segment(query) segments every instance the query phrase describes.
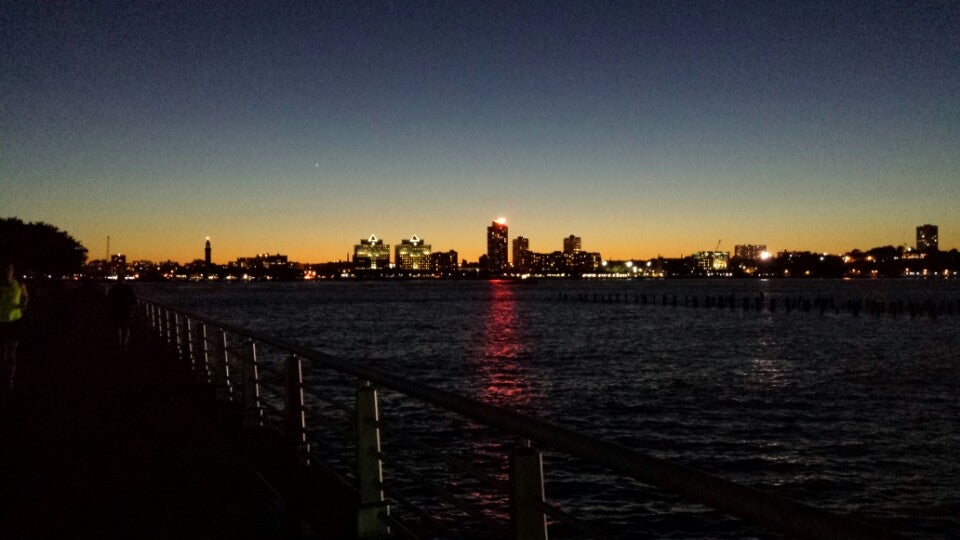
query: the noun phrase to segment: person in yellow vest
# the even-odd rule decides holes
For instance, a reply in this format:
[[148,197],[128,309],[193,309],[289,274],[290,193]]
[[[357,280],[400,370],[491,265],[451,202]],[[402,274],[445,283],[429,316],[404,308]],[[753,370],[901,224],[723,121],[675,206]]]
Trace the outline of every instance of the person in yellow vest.
[[13,262],[1,262],[0,268],[3,274],[0,280],[0,341],[2,341],[2,358],[0,358],[0,390],[3,394],[3,401],[7,401],[13,389],[14,379],[16,368],[16,354],[21,330],[23,313],[28,299],[26,287],[15,278]]

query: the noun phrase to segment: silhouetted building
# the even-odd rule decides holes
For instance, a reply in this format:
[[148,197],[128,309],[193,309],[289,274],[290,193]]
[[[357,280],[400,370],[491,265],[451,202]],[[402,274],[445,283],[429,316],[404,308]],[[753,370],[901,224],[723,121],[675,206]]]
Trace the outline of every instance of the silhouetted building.
[[734,249],[734,257],[740,259],[760,260],[767,249],[767,245],[736,245]]
[[430,268],[430,264],[431,246],[424,243],[415,233],[411,238],[402,240],[400,244],[395,247],[395,267],[402,270],[419,270],[424,271]]
[[389,269],[390,252],[389,246],[372,234],[368,239],[359,241],[361,242],[354,246],[354,269]]
[[351,277],[351,273],[353,269],[352,262],[346,261],[335,261],[312,265],[311,268],[315,273],[316,279],[335,279]]
[[513,267],[518,272],[530,272],[530,260],[529,239],[519,236],[514,239],[512,247],[513,251]]
[[797,251],[785,250],[777,253],[777,259],[781,261],[787,261],[801,258],[811,254],[809,251]]
[[555,251],[550,253],[538,253],[530,252],[530,272],[542,275],[552,275],[563,274],[568,271],[568,258],[562,251]]
[[493,223],[487,229],[487,265],[486,269],[492,272],[501,272],[507,270],[509,266],[508,259],[508,229],[505,218],[500,218],[492,222]]
[[204,258],[205,263],[207,266],[211,265],[211,255],[212,253],[210,240],[208,237],[206,240],[204,252],[205,255]]
[[728,270],[729,252],[713,251],[702,251],[693,254],[698,270],[708,275]]
[[938,225],[925,224],[917,227],[916,230],[916,250],[926,253],[938,251]]
[[458,271],[458,253],[453,250],[446,252],[437,252],[429,254],[430,266],[431,272],[436,275],[449,275]]
[[118,273],[122,271],[125,271],[127,266],[126,261],[126,256],[122,254],[115,254],[111,256],[110,265],[110,269],[111,273]]
[[563,253],[570,255],[577,253],[581,251],[581,238],[577,236],[571,235],[563,239]]
[[244,270],[262,270],[282,268],[289,266],[288,258],[286,255],[278,254],[272,255],[265,253],[250,257],[238,258],[236,262],[237,267]]
[[602,260],[600,252],[593,252],[577,251],[572,256],[569,269],[571,272],[579,274],[588,273],[594,273],[600,268]]

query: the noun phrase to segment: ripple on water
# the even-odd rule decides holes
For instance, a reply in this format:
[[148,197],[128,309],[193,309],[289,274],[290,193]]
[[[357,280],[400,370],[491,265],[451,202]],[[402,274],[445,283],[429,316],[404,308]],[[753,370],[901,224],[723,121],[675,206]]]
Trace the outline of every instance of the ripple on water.
[[[497,287],[485,282],[395,282],[220,285],[141,285],[138,293],[238,325],[250,326],[493,404],[530,414],[634,448],[833,510],[855,513],[911,536],[950,538],[960,536],[960,422],[956,422],[960,384],[960,319],[858,316],[673,307],[659,305],[660,297],[730,294],[742,296],[815,296],[921,299],[933,294],[958,298],[959,282],[711,281],[626,282],[546,282],[533,287]],[[570,458],[548,455],[548,495],[565,507],[622,536],[628,530],[647,537],[759,536],[734,521],[629,480],[596,471]],[[475,433],[479,440],[499,440],[496,435],[454,419],[422,416],[424,407],[404,405],[393,396],[384,411],[387,420],[427,437],[432,444],[504,474],[503,444],[470,443],[464,432]],[[632,302],[600,303],[573,301],[579,292],[587,296],[619,293]],[[632,303],[635,294],[657,295],[658,305]],[[573,533],[559,524],[552,530],[562,537]]]

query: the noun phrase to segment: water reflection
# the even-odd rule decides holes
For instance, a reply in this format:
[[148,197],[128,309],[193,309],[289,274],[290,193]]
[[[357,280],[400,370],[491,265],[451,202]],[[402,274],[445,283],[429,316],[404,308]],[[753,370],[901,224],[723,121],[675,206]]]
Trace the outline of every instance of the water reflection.
[[752,330],[755,334],[749,373],[747,379],[747,385],[759,389],[771,389],[783,387],[790,383],[787,363],[782,357],[782,352],[775,322],[770,313],[761,315],[754,323],[756,327]]
[[749,383],[756,387],[765,388],[775,388],[785,386],[788,382],[783,370],[782,361],[770,358],[754,358],[751,362],[751,369],[749,379]]
[[526,327],[519,315],[519,306],[514,285],[500,281],[490,281],[491,297],[486,306],[481,323],[480,342],[474,365],[479,376],[480,399],[494,405],[514,407],[528,405],[531,400],[532,377],[528,371],[529,367],[522,364],[522,360],[528,357],[529,349],[526,333]]

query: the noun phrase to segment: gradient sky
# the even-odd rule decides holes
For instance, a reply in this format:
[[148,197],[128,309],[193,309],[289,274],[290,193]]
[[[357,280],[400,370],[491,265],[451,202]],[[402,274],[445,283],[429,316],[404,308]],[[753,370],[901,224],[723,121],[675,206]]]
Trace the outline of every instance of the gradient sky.
[[766,243],[771,250],[800,249],[834,252],[913,243],[917,224],[938,223],[942,248],[960,247],[960,2],[356,2],[280,5],[269,2],[3,2],[0,6],[0,216],[52,223],[82,241],[93,259],[103,257],[110,234],[112,251],[129,257],[187,261],[201,257],[205,235],[212,238],[215,263],[263,252],[280,252],[305,263],[344,258],[358,240],[374,233],[392,245],[416,233],[438,250],[455,249],[472,261],[485,249],[485,227],[498,215],[508,217],[511,236],[527,236],[534,251],[561,250],[564,235],[579,234],[585,248],[611,258],[672,256],[741,243]]

